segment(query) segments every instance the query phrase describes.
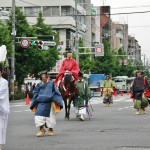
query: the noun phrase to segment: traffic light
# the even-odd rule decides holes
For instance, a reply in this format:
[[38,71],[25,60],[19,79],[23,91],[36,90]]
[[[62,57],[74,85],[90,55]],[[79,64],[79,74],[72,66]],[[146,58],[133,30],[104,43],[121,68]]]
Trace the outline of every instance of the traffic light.
[[31,41],[31,45],[36,45],[36,42],[35,44],[36,41]]
[[41,51],[43,49],[44,43],[43,41],[35,41],[35,43],[38,47]]

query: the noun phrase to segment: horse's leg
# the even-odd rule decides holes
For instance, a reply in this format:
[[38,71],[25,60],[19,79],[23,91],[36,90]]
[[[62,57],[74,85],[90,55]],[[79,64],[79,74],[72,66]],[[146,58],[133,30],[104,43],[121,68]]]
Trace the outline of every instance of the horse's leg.
[[65,106],[65,117],[66,119],[68,115],[66,114],[68,114],[67,111],[68,107],[67,109],[68,105],[67,107],[67,99],[64,100]]
[[67,118],[69,121],[70,112],[71,104],[71,100],[69,98],[68,103],[68,111]]

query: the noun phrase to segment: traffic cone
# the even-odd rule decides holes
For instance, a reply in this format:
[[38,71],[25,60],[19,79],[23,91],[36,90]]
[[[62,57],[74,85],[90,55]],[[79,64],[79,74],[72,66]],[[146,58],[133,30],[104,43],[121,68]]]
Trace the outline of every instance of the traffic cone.
[[120,96],[123,96],[123,91],[121,91]]
[[127,91],[127,95],[131,96],[130,95],[130,93],[128,89]]
[[117,96],[117,90],[115,90],[114,96]]
[[117,96],[117,90],[115,88],[113,94],[115,96]]
[[29,94],[27,94],[26,101],[26,105],[30,105],[30,99]]

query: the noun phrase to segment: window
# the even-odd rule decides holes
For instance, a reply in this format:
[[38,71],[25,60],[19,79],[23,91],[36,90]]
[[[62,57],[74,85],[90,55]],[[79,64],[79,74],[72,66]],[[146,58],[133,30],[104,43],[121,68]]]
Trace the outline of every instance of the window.
[[59,16],[59,6],[52,6],[52,16]]
[[52,7],[46,6],[44,7],[43,8],[43,16],[52,16]]
[[62,6],[61,9],[61,15],[64,16],[69,16],[73,15],[73,8],[69,6]]
[[8,11],[12,11],[12,9],[13,8],[9,7],[4,8]]
[[25,7],[24,10],[25,15],[29,17],[38,17],[39,14],[41,10],[41,7]]
[[66,39],[70,39],[71,38],[70,35],[70,31],[66,30]]

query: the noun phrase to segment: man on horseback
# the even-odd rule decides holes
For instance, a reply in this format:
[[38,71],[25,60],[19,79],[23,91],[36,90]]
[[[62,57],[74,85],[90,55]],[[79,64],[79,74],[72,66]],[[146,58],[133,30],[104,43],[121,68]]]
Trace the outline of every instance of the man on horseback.
[[72,80],[76,80],[74,81],[78,80],[78,74],[80,70],[78,65],[76,61],[72,56],[72,52],[70,48],[66,48],[66,53],[67,57],[66,58],[63,62],[58,74],[55,81],[56,86],[59,87],[59,85],[63,78],[66,73],[68,73],[72,74],[73,78]]

